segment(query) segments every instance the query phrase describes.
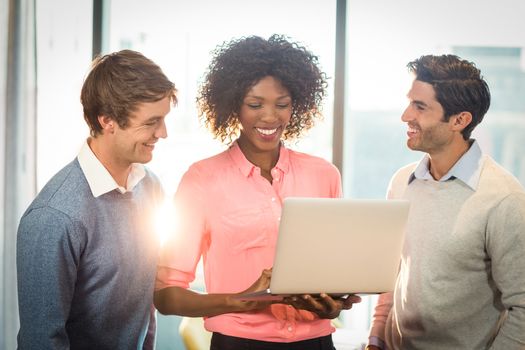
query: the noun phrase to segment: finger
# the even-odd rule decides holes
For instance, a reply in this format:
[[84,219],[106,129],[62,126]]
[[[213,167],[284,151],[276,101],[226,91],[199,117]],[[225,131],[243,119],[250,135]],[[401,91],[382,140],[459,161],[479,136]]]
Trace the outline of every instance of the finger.
[[347,310],[352,308],[353,304],[361,302],[361,298],[359,296],[351,295],[344,299],[344,300],[342,308]]
[[314,298],[310,295],[303,295],[302,297],[303,301],[309,305],[309,307],[313,308],[314,310],[321,311],[325,312],[325,306],[320,302]]
[[288,297],[284,297],[281,302],[285,304],[288,304],[293,306],[297,301],[297,297],[295,296],[286,296]]
[[346,299],[346,300],[350,300],[353,303],[358,303],[362,301],[362,298],[360,296],[356,295],[349,295]]
[[329,314],[336,311],[340,311],[342,307],[342,303],[338,301],[336,301],[327,294],[325,293],[321,293],[321,297],[323,302],[325,305],[325,310],[327,310]]
[[263,269],[261,275],[261,277],[267,278],[267,279],[271,278],[271,270],[265,269]]
[[297,309],[307,309],[309,304],[308,304],[301,298],[297,296],[286,297],[286,303],[292,306]]
[[321,293],[320,296],[322,301],[328,306],[333,309],[333,308],[337,308],[338,304],[331,296],[325,293]]
[[354,295],[350,295],[344,300],[345,302],[345,304],[351,304],[360,303],[362,300],[360,296]]

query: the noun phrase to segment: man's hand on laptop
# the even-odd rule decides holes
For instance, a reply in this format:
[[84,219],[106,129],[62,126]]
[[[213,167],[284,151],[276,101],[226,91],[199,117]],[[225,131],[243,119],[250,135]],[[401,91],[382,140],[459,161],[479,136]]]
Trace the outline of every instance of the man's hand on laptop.
[[316,314],[321,318],[332,319],[338,317],[341,311],[344,310],[351,309],[353,304],[361,302],[361,298],[356,295],[349,295],[342,297],[332,297],[326,293],[322,293],[318,296],[315,296],[307,294],[288,297],[284,298],[284,302],[295,307],[297,309],[302,309],[310,311]]

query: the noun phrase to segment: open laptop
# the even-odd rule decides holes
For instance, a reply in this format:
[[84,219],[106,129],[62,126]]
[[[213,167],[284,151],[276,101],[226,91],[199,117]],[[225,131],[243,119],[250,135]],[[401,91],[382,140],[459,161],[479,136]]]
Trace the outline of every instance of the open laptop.
[[244,294],[237,297],[243,300],[278,300],[293,294],[316,294],[324,292],[336,296],[351,294],[372,294],[393,291],[400,262],[400,255],[403,242],[405,224],[408,216],[409,202],[405,200],[369,200],[322,198],[287,198],[284,200],[270,285],[268,290]]

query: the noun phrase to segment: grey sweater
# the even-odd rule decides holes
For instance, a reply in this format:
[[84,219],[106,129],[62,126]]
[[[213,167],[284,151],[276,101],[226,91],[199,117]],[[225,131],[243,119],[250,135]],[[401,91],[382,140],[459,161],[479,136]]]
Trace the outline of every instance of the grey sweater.
[[457,179],[444,182],[428,181],[415,179],[402,194],[409,171],[401,171],[393,182],[393,197],[402,196],[412,201],[400,271],[394,297],[393,308],[386,323],[386,341],[391,349],[474,349],[525,349],[525,194],[520,183],[489,157],[485,157],[478,187],[476,192]]
[[52,178],[35,199],[24,214],[19,225],[17,245],[17,262],[20,327],[18,338],[18,349],[132,349],[153,348],[155,320],[152,303],[158,245],[152,226],[155,209],[162,199],[162,190],[156,178],[149,172],[131,192],[121,193],[115,190],[95,198],[76,159]]

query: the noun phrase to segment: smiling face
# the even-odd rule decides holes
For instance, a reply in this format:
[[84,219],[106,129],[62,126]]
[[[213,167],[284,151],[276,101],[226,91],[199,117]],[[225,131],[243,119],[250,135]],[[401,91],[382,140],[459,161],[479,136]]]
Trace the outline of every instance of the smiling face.
[[242,102],[238,117],[241,125],[241,133],[239,139],[239,145],[247,158],[251,160],[250,156],[262,153],[269,153],[274,155],[278,155],[281,137],[291,118],[292,112],[292,99],[288,90],[276,79],[268,75],[256,83],[247,93]]
[[139,104],[136,109],[131,115],[125,128],[121,128],[115,122],[112,140],[112,151],[114,162],[122,166],[128,166],[134,163],[146,163],[151,161],[155,143],[161,138],[166,138],[167,134],[165,122],[165,118],[170,110],[170,97],[166,97],[161,100],[155,102]]
[[455,121],[455,118],[450,118],[448,122],[444,120],[444,111],[440,103],[436,100],[434,88],[429,84],[415,79],[407,96],[409,100],[409,104],[402,115],[401,119],[408,124],[408,136],[407,145],[410,149],[425,152],[431,155],[444,152],[448,149],[458,136],[452,131],[452,125]]

